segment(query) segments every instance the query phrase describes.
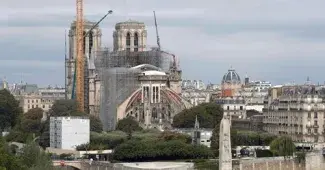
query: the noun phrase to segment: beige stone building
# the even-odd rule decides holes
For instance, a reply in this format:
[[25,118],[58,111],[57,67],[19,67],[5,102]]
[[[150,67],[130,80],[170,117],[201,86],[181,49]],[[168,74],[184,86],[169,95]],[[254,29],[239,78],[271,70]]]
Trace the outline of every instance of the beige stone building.
[[47,112],[50,110],[54,102],[54,101],[64,99],[65,97],[65,89],[63,88],[41,88],[43,89],[38,89],[35,91],[31,93],[23,92],[21,94],[17,95],[15,95],[17,100],[19,100],[20,106],[21,107],[23,108],[23,112],[25,113],[31,109],[36,108],[40,108]]
[[269,95],[265,101],[265,108],[263,113],[264,117],[263,124],[264,122],[264,130],[270,133],[278,135],[284,134],[286,135],[290,135],[294,141],[299,142],[324,142],[325,128],[324,120],[325,120],[325,86],[303,85],[298,86],[278,86],[274,87],[269,91]]

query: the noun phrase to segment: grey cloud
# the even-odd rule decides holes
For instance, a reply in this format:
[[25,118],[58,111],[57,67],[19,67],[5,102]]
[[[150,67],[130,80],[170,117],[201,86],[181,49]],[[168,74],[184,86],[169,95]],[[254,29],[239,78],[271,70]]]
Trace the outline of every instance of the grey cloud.
[[[160,34],[163,47],[177,54],[181,59],[181,64],[184,72],[184,78],[196,78],[219,83],[221,77],[232,64],[242,77],[246,72],[254,79],[267,79],[277,83],[289,81],[303,82],[308,74],[314,81],[322,81],[322,74],[318,71],[322,69],[325,41],[325,12],[323,8],[325,4],[324,0],[299,1],[295,0],[250,0],[244,1],[236,0],[232,1],[220,0],[162,0],[85,0],[85,12],[87,19],[96,21],[102,17],[108,9],[113,9],[115,13],[107,18],[102,24],[104,42],[111,45],[111,33],[116,22],[123,21],[129,18],[142,21],[147,24],[149,35],[148,40],[149,44],[155,44],[155,34],[153,26],[152,10],[156,10],[157,14]],[[60,69],[54,79],[63,83],[63,40],[57,35],[62,34],[69,26],[74,17],[75,10],[74,1],[58,0],[54,1],[34,0],[25,1],[19,0],[4,1],[4,6],[9,6],[10,13],[9,21],[2,17],[0,19],[0,27],[8,28],[6,36],[0,40],[1,60],[25,59],[42,61],[44,66],[49,66],[50,70]],[[56,82],[53,80],[46,80],[48,72],[32,71],[33,63],[28,63],[32,66],[10,64],[6,66],[16,71],[19,66],[33,75],[45,78],[41,81]],[[51,65],[47,62],[53,62],[58,64]],[[6,28],[0,28],[3,33]],[[29,79],[33,81],[40,81],[35,79]],[[46,68],[38,68],[42,71]]]

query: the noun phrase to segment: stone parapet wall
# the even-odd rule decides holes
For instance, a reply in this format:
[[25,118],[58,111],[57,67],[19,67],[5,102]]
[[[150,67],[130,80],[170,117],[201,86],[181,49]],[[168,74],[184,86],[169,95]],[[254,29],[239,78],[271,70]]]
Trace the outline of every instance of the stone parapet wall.
[[295,160],[291,159],[286,159],[286,160],[282,157],[275,157],[273,158],[262,158],[246,160],[241,160],[238,166],[234,167],[233,170],[305,170],[305,165],[297,162]]
[[239,165],[234,166],[232,170],[324,170],[325,168],[325,158],[318,150],[317,152],[309,153],[306,154],[306,159],[305,163],[299,163],[295,160],[291,158],[286,160],[282,157],[265,158],[249,159],[242,159],[239,161]]
[[164,170],[194,170],[194,165],[193,163],[177,162],[142,162],[140,163],[115,163],[113,169],[116,170],[157,170],[155,169]]
[[318,153],[310,153],[306,155],[306,170],[324,170],[325,168],[325,158],[320,152]]

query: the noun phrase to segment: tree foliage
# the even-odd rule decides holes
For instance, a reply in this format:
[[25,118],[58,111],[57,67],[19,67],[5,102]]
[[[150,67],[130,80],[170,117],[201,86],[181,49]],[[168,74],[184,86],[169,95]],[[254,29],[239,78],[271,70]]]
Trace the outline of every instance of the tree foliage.
[[185,134],[181,134],[176,132],[172,132],[167,131],[163,132],[158,136],[158,141],[165,141],[178,140],[188,144],[191,144],[192,140],[191,136]]
[[2,137],[0,137],[0,169],[8,170],[12,170],[23,169],[23,165],[22,164],[15,156],[15,155],[10,152],[8,148],[9,148],[8,145]]
[[41,120],[42,119],[44,110],[40,108],[35,108],[31,109],[24,114],[23,117],[25,119],[37,120]]
[[270,150],[274,153],[274,155],[278,156],[282,156],[286,157],[288,156],[292,156],[295,151],[295,147],[294,143],[290,137],[288,136],[280,136],[271,142],[270,146]]
[[36,142],[31,141],[22,149],[22,153],[20,156],[21,162],[30,169],[40,169],[38,170],[45,169],[52,169],[53,167],[53,165],[49,154],[42,150]]
[[43,109],[39,108],[33,108],[35,109],[31,109],[23,115],[23,118],[21,122],[21,129],[23,132],[32,133],[36,134],[37,136],[40,135],[41,127],[42,129],[42,124],[41,120],[43,116]]
[[[277,136],[270,134],[257,132],[249,131],[238,131],[234,129],[231,129],[231,143],[232,147],[241,146],[269,146],[272,141],[277,138]],[[211,149],[216,153],[214,154],[218,155],[219,145],[219,135],[220,129],[218,125],[213,131],[213,133],[211,139]]]
[[101,133],[91,132],[90,137],[90,143],[77,146],[77,150],[100,150],[109,149],[113,149],[117,146],[125,141],[126,137],[124,136],[125,134],[116,135],[112,135],[105,133]]
[[169,141],[159,140],[148,141],[140,140],[130,140],[116,147],[113,154],[113,159],[119,161],[135,162],[136,161],[151,161],[166,160],[189,159],[205,159],[213,156],[213,155],[210,149],[202,145],[194,145],[185,143],[180,140],[167,140]]
[[0,136],[0,169],[13,170],[41,170],[46,169],[50,170],[54,168],[53,167],[52,162],[48,154],[46,153],[42,150],[40,148],[35,142],[31,142],[24,146],[21,151],[22,152],[17,153],[12,151],[14,151]]
[[21,120],[19,124],[16,125],[14,129],[11,130],[8,136],[6,136],[7,141],[13,141],[18,142],[25,143],[28,137],[33,135],[38,136],[42,135],[42,131],[44,124],[41,119],[42,119],[43,115],[43,110],[39,108],[33,108],[35,109],[31,109],[23,115]]
[[129,117],[124,118],[118,121],[116,128],[116,130],[119,130],[124,132],[128,134],[129,138],[131,137],[133,132],[135,131],[139,131],[143,129],[139,126],[139,124],[133,117],[129,116]]
[[231,129],[231,143],[233,147],[238,146],[269,146],[270,144],[277,136],[271,134],[255,132],[251,131],[239,131]]
[[90,131],[95,132],[101,132],[103,131],[103,127],[102,123],[99,118],[93,115],[89,115],[90,123]]
[[0,129],[2,131],[9,128],[13,127],[18,123],[23,112],[21,107],[19,107],[19,103],[15,98],[8,90],[4,89],[2,90],[0,90]]
[[49,111],[49,115],[52,116],[79,116],[79,112],[77,110],[77,104],[75,100],[56,100],[53,104],[50,110]]
[[193,128],[195,123],[196,117],[197,115],[201,128],[214,128],[218,125],[219,127],[219,124],[223,116],[223,109],[218,104],[214,103],[204,103],[197,106],[193,107],[189,109],[186,109],[174,116],[173,121],[173,127],[178,128]]

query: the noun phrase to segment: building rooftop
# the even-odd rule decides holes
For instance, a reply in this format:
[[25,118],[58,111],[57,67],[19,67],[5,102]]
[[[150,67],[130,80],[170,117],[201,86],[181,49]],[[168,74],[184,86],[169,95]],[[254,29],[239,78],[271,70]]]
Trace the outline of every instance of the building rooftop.
[[148,70],[150,71],[145,71],[141,73],[147,76],[155,76],[153,75],[163,76],[167,74],[164,72],[153,70]]
[[129,19],[129,20],[122,22],[120,22],[115,25],[115,29],[117,30],[119,29],[123,29],[123,27],[127,27],[131,26],[132,28],[132,26],[141,27],[145,28],[145,26],[144,22],[141,22]]

